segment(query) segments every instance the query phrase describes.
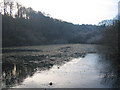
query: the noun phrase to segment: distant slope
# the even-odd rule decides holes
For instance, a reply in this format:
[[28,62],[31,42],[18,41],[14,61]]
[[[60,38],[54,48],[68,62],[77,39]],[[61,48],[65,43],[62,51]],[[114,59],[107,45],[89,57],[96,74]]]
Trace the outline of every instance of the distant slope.
[[3,33],[2,31],[3,37],[3,47],[10,46],[15,46],[32,45],[50,44],[56,44],[73,43],[93,43],[97,42],[97,37],[94,41],[93,38],[94,37],[99,36],[99,40],[101,36],[101,30],[105,29],[104,28],[104,27],[92,25],[74,25],[74,24],[63,21],[62,21],[48,17],[49,16],[45,16],[40,12],[33,15],[35,16],[29,19],[19,18],[14,18],[10,16],[4,15],[2,16],[3,22],[2,21],[3,29]]

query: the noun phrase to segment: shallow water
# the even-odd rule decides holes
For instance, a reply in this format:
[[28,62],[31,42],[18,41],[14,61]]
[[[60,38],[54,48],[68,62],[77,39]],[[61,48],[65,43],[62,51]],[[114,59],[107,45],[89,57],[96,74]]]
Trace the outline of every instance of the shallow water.
[[[7,60],[3,62],[3,87],[14,88],[111,88],[116,80],[113,78],[116,78],[116,75],[113,70],[112,75],[109,71],[113,68],[110,61],[109,61],[107,57],[108,55],[104,53],[105,54],[101,53],[103,54],[97,52],[95,53],[90,51],[89,53],[85,52],[79,53],[81,52],[76,50],[78,49],[73,50],[74,46],[65,46],[61,48],[61,46],[56,46],[59,48],[52,50],[48,51],[48,48],[46,52],[45,49],[36,51],[35,53],[35,50],[23,50],[23,48],[17,52],[17,50],[12,51],[12,53],[9,49],[9,52],[5,53],[5,56],[3,56],[3,60]],[[50,86],[50,81],[53,84],[51,85]],[[111,75],[113,79],[111,81]],[[48,52],[49,53],[51,54],[48,55]],[[87,48],[89,48],[88,45]],[[43,54],[40,53],[45,53]]]
[[[16,88],[41,88],[39,87],[47,88],[51,87],[58,88],[65,88],[63,87],[72,88],[84,88],[86,87],[91,88],[95,87],[100,88],[108,87],[106,86],[101,84],[100,81],[101,83],[101,78],[102,78],[99,73],[99,69],[101,69],[97,66],[99,66],[97,60],[99,59],[99,55],[95,54],[89,54],[84,58],[76,58],[71,60],[70,62],[66,62],[64,65],[60,66],[54,65],[56,66],[54,66],[49,70],[42,71],[38,70],[36,72],[32,77],[27,77],[22,84],[15,87]],[[52,85],[50,87],[49,82],[51,82],[54,84]]]

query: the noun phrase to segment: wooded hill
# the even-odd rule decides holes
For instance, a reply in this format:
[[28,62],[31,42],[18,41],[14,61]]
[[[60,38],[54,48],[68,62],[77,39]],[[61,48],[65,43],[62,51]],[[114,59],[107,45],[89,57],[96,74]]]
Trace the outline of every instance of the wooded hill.
[[[83,25],[85,24],[79,25],[73,24],[68,22],[56,19],[53,18],[39,11],[38,12],[33,10],[32,8],[26,8],[21,5],[18,3],[14,4],[14,2],[5,2],[3,3],[4,5],[3,12],[1,12],[2,16],[2,40],[3,47],[14,46],[36,45],[55,44],[61,44],[76,43],[93,44],[91,43],[98,44],[107,44],[105,43],[112,44],[116,44],[117,42],[117,27],[116,29],[117,25],[116,22],[109,26],[106,26],[105,23],[101,25],[97,26],[98,25]],[[13,8],[15,4],[16,6],[16,12],[17,13],[13,14]],[[9,8],[9,9],[6,8],[10,7]]]

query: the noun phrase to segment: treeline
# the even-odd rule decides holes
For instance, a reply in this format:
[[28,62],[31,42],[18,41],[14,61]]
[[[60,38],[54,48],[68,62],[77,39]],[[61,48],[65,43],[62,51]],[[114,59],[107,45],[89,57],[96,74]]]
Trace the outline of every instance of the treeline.
[[[108,26],[104,25],[97,26],[95,25],[77,25],[67,22],[56,19],[53,18],[46,15],[41,12],[34,11],[32,8],[26,8],[21,5],[18,3],[13,2],[12,4],[9,3],[12,3],[7,1],[2,4],[4,4],[3,11],[0,13],[4,14],[2,16],[2,29],[3,29],[2,33],[3,47],[14,46],[34,45],[57,44],[76,43],[85,43],[90,44],[88,43],[103,44],[115,43],[112,41],[116,41],[116,28],[116,24]],[[16,7],[16,12],[14,15],[13,12],[13,6]],[[7,9],[8,8],[10,9]],[[106,36],[107,35],[109,36]],[[113,39],[115,40],[112,40]]]
[[[70,43],[92,43],[99,39],[101,36],[98,38],[98,34],[99,36],[101,32],[102,27],[89,25],[75,25],[71,23],[69,23],[55,19],[48,17],[44,16],[42,13],[38,12],[39,13],[34,14],[34,17],[29,19],[18,18],[14,18],[9,16],[3,15],[3,20],[2,24],[3,32],[2,30],[3,40],[3,47],[6,46],[13,46],[30,45],[34,45],[49,44],[53,44]],[[93,39],[95,38],[92,37],[96,37],[95,39],[94,41]]]
[[103,38],[101,40],[103,44],[106,44],[111,46],[117,49],[118,49],[119,44],[120,42],[119,37],[119,33],[120,27],[119,29],[120,23],[120,22],[118,19],[115,23],[114,21],[114,25],[111,25],[105,28],[105,30],[103,32]]
[[20,2],[16,2],[16,0],[3,0],[3,2],[0,2],[0,13],[4,15],[11,16],[15,18],[23,18],[28,19],[31,17],[29,17],[31,13],[32,15],[32,12],[36,13],[35,12],[32,8],[28,8],[24,7],[21,3],[20,5]]

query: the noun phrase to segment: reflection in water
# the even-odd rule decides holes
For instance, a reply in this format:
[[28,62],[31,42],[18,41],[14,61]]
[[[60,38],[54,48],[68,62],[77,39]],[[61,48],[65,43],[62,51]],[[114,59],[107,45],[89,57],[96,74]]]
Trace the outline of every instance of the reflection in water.
[[[25,88],[29,86],[31,88],[37,87],[37,88],[41,87],[46,88],[62,88],[66,87],[73,88],[81,88],[90,87],[88,88],[97,87],[107,87],[105,86],[100,84],[100,78],[99,73],[96,67],[97,67],[97,63],[96,59],[98,59],[98,55],[96,54],[89,54],[84,58],[77,58],[70,60],[72,61],[67,62],[61,66],[60,66],[59,70],[57,67],[59,66],[55,65],[48,71],[40,71],[38,70],[32,77],[26,78],[22,84],[23,85],[16,86],[16,88],[21,88],[21,87]],[[49,86],[49,82],[53,82],[53,85],[51,86]],[[88,76],[89,74],[89,78]],[[37,78],[37,82],[36,80]]]
[[[41,53],[44,50],[40,51],[42,50],[35,51],[34,49],[31,55],[20,55],[19,56],[20,52],[24,53],[24,49],[22,50],[18,50],[17,48],[18,54],[13,54],[9,55],[9,52],[17,52],[14,50],[6,50],[8,51],[7,54],[3,55],[2,73],[3,81],[3,88],[5,87],[9,88],[13,87],[18,88],[42,88],[40,87],[47,88],[60,88],[64,87],[75,88],[99,88],[116,87],[120,87],[120,73],[119,68],[120,68],[119,64],[116,59],[116,57],[114,54],[110,55],[112,54],[91,53],[93,54],[82,52],[83,53],[75,52],[70,53],[70,51],[72,51],[71,47],[64,47],[57,50],[59,50],[58,52],[60,53],[51,54],[53,55],[47,54],[34,54],[33,52]],[[26,53],[31,52],[30,50],[25,50]],[[50,85],[50,82],[52,82],[52,85]]]
[[[5,87],[25,88],[37,88],[41,87],[46,88],[52,87],[56,88],[59,87],[65,88],[63,87],[76,88],[82,88],[87,87],[91,88],[95,87],[102,88],[108,87],[109,86],[100,83],[102,78],[99,74],[99,70],[97,69],[103,70],[103,65],[99,67],[98,68],[99,63],[96,61],[99,60],[99,55],[97,54],[88,54],[88,55],[83,58],[84,57],[73,59],[71,61],[64,63],[66,64],[58,65],[54,65],[53,67],[49,67],[51,68],[50,70],[47,66],[43,67],[39,67],[35,65],[31,62],[28,64],[22,65],[24,64],[12,64],[10,69],[8,70],[3,70],[5,71],[3,76],[5,81],[4,80],[4,84],[7,86]],[[49,83],[49,82],[51,82],[54,84],[50,86]],[[103,73],[102,75],[104,75]],[[89,74],[89,78],[88,76]]]
[[[64,64],[66,62],[70,60],[70,59],[71,58],[66,55],[64,55],[65,56],[64,59],[64,60],[60,60],[64,58],[62,58],[61,59],[62,54],[56,54],[54,55],[50,55],[52,56],[47,55],[27,56],[19,56],[17,55],[5,57],[4,56],[3,61],[4,59],[2,67],[3,69],[2,68],[3,72],[3,88],[8,87],[6,88],[14,87],[23,83],[26,78],[28,78],[32,77],[35,73],[37,71],[47,71],[45,70],[50,71],[48,70],[54,66],[52,65],[58,65],[57,69],[60,69],[60,66]],[[73,57],[77,57],[78,55],[78,53],[73,54],[71,56]],[[85,54],[83,54],[82,53],[81,58],[83,58]],[[47,61],[50,60],[52,61]],[[56,78],[55,76],[54,78]],[[80,54],[79,55],[80,57]],[[57,59],[59,60],[56,60]]]
[[104,69],[101,69],[100,72],[103,78],[102,79],[102,84],[110,85],[109,86],[109,87],[116,88],[120,88],[120,62],[119,62],[117,54],[113,53],[111,54],[113,55],[108,54],[110,55],[106,54],[107,55],[102,55],[101,59],[103,60],[99,60],[99,63],[102,64]]
[[14,64],[14,69],[13,67],[12,73],[15,77],[16,73],[16,64]]
[[[25,78],[33,76],[33,74],[37,71],[37,67],[34,63],[22,64],[24,63],[17,64],[3,63],[3,79],[4,87],[13,87],[14,85],[18,85],[22,82],[23,82]],[[45,68],[44,67],[40,69],[42,69],[48,69],[50,68],[46,66]],[[9,66],[6,65],[9,64]],[[9,68],[6,68],[7,67]]]

